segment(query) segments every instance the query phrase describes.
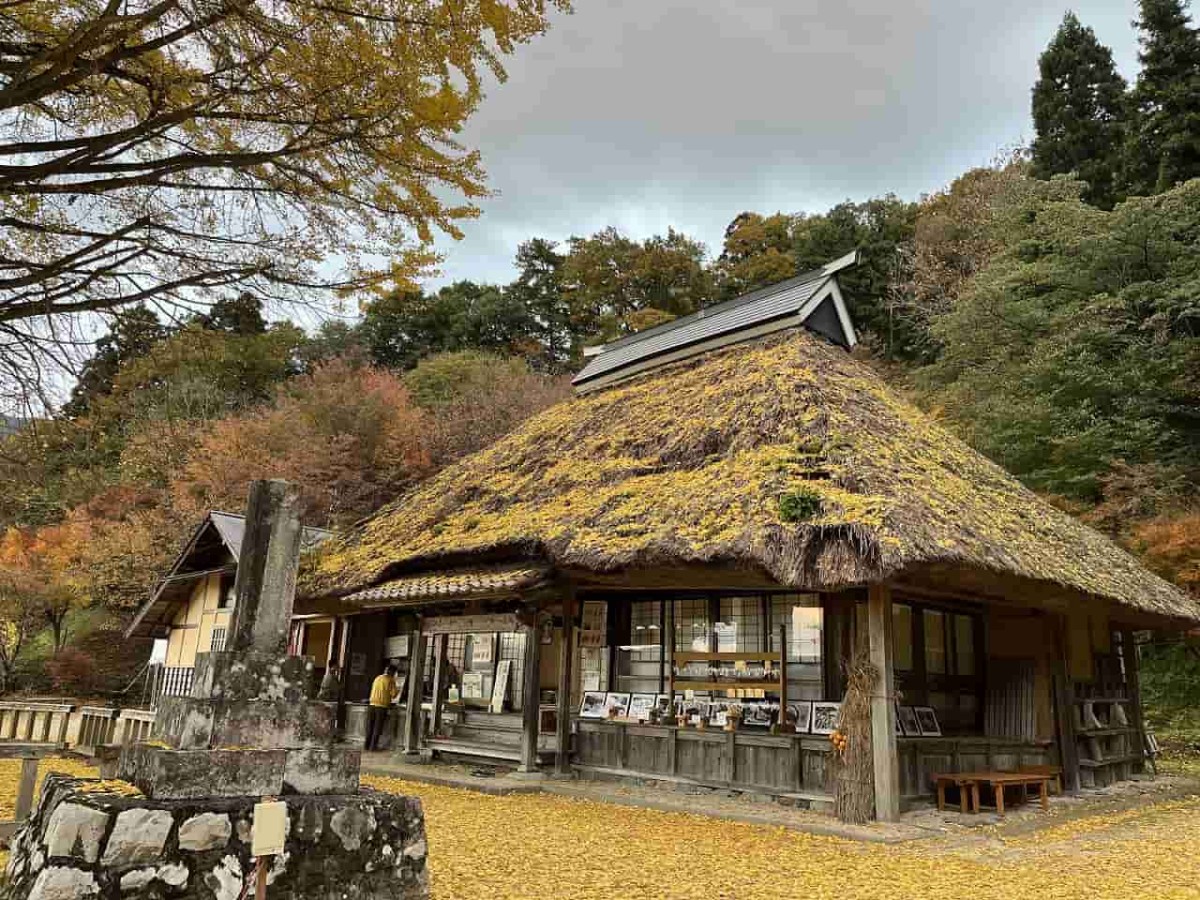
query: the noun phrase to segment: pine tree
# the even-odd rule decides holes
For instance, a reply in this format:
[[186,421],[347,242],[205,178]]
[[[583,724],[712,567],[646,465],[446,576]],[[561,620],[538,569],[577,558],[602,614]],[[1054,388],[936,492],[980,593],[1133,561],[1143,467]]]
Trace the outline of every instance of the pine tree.
[[1130,191],[1143,194],[1158,193],[1200,174],[1200,33],[1191,24],[1187,0],[1140,0],[1140,17],[1136,24],[1141,32],[1139,59],[1142,67],[1133,95],[1137,121],[1126,148],[1126,175]]
[[1032,149],[1034,173],[1039,177],[1047,179],[1054,175],[1072,173],[1089,185],[1084,199],[1095,205],[1110,209],[1115,199],[1115,187],[1125,122],[1126,84],[1116,69],[1111,50],[1099,42],[1093,30],[1083,25],[1072,12],[1068,12],[1054,37],[1039,60],[1040,76],[1032,91],[1032,112],[1036,133]]
[[84,363],[69,400],[64,406],[62,412],[69,417],[81,416],[87,413],[96,398],[106,395],[111,391],[114,379],[123,364],[132,359],[144,356],[167,332],[155,313],[144,305],[140,304],[114,314],[110,331],[97,340],[94,355]]

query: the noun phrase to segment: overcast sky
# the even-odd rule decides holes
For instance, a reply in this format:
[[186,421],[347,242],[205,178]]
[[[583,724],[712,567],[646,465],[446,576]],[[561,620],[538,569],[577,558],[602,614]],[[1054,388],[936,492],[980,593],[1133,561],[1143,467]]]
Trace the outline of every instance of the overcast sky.
[[[937,189],[968,168],[989,162],[1001,148],[1030,139],[1029,93],[1037,72],[1037,60],[1067,7],[1057,2],[916,0],[577,0],[574,14],[554,16],[551,30],[508,60],[509,81],[493,86],[463,138],[482,152],[495,198],[483,202],[481,219],[467,224],[465,240],[441,244],[446,257],[438,283],[460,278],[508,282],[517,243],[535,235],[560,240],[613,225],[640,239],[673,226],[719,251],[724,227],[739,211],[819,212],[846,198],[859,199],[890,192],[910,199]],[[1136,72],[1135,0],[1076,0],[1071,7],[1111,47],[1127,79]]]

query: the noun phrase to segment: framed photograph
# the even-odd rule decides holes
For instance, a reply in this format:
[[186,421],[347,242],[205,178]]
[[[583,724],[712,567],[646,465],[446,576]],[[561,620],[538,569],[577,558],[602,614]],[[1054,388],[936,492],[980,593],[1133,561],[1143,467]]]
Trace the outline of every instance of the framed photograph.
[[495,635],[490,633],[476,633],[470,635],[471,649],[471,668],[491,668],[494,662]]
[[605,718],[606,700],[606,693],[599,691],[584,691],[583,697],[579,714],[581,718],[600,719]]
[[706,701],[693,698],[690,699],[686,698],[681,701],[677,697],[677,715],[690,724],[697,724],[706,710],[707,705]]
[[465,672],[462,676],[462,695],[464,699],[483,699],[484,695],[484,673]]
[[921,732],[916,713],[913,707],[909,706],[897,706],[897,722],[902,734],[909,737],[920,736]]
[[934,709],[927,706],[913,707],[914,709],[921,736],[941,736],[942,733]]
[[742,722],[743,726],[764,728],[771,726],[773,709],[771,704],[763,703],[746,703],[742,707],[743,711]]
[[660,716],[665,717],[675,715],[679,705],[679,701],[677,697],[674,710],[670,701],[670,696],[667,694],[658,694],[654,700]]
[[727,701],[714,701],[707,704],[707,714],[710,724],[717,727],[723,727],[727,724],[728,718],[728,711],[731,704]]
[[814,701],[812,714],[811,733],[821,735],[830,735],[836,730],[840,713],[840,702],[822,701]]
[[627,717],[631,699],[631,694],[626,692],[610,692],[606,695],[605,706],[605,717],[614,717],[618,718]]
[[787,723],[793,725],[796,733],[808,733],[811,727],[812,715],[812,701],[792,701],[787,704]]
[[652,709],[656,707],[656,698],[654,694],[644,693],[633,693],[630,699],[627,714],[629,718],[639,722],[649,720]]

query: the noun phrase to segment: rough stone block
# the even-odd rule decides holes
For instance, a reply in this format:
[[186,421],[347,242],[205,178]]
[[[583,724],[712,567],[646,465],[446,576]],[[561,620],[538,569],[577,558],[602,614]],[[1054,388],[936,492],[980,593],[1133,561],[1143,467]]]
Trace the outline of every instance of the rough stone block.
[[327,748],[332,745],[335,735],[335,704],[315,701],[293,704],[282,701],[220,701],[212,738],[214,747],[255,747],[297,749],[302,748]]
[[[249,841],[228,839],[222,847],[202,842],[207,849],[187,849],[191,842],[171,838],[169,830],[222,833],[229,824],[250,822],[258,797],[164,800],[104,792],[98,781],[50,775],[35,813],[14,838],[5,896],[37,900],[215,900],[234,900],[242,891],[245,875],[254,867]],[[352,898],[363,900],[427,900],[429,893],[423,816],[419,800],[368,791],[357,794],[320,796],[287,795],[282,798],[288,807],[288,828],[283,853],[276,857],[267,875],[268,896],[283,898]],[[96,862],[74,855],[58,858],[39,871],[31,871],[26,861],[33,847],[40,847],[59,806],[65,804],[95,809],[113,824]],[[144,858],[154,849],[158,856],[152,860]]]
[[154,732],[157,739],[176,749],[204,749],[211,746],[214,724],[217,710],[215,703],[184,697],[161,697],[156,715]]
[[349,794],[358,792],[361,751],[352,748],[335,747],[326,749],[300,749],[287,751],[284,776],[284,792],[295,794]]
[[99,854],[99,850],[108,822],[108,815],[102,811],[71,803],[62,803],[55,810],[49,821],[42,841],[49,857],[77,856],[88,862],[95,862]]
[[156,722],[157,737],[172,748],[183,750],[255,747],[278,749],[330,747],[335,736],[335,703],[311,702],[296,703],[280,700],[206,700],[184,697],[164,699],[160,706]]
[[40,873],[28,893],[27,900],[76,900],[83,897],[93,897],[99,894],[99,887],[95,877],[92,873],[78,869],[65,867],[50,867]]
[[286,750],[233,750],[199,751],[173,750],[145,744],[127,747],[122,754],[118,776],[135,785],[148,797],[159,799],[190,799],[206,797],[230,797],[276,795],[282,793]]
[[311,660],[306,657],[265,654],[248,651],[224,651],[197,655],[191,693],[193,699],[229,700],[234,701],[259,699],[299,703],[308,699],[312,693],[313,669]]
[[158,809],[130,809],[120,813],[109,837],[101,862],[105,867],[118,868],[147,863],[158,859],[174,824],[173,818],[169,811]]
[[228,814],[206,812],[193,817],[179,825],[178,844],[180,850],[199,852],[222,848],[228,843],[232,833],[232,826]]

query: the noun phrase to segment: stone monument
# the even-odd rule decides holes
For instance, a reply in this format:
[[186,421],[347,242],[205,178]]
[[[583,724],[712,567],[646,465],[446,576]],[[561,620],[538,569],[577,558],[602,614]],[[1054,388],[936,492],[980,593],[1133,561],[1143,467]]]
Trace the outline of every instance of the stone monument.
[[279,798],[288,805],[288,836],[284,852],[272,859],[268,877],[269,898],[424,898],[428,896],[423,815],[417,799],[359,790],[360,751],[335,745],[335,704],[311,700],[312,670],[308,659],[286,655],[301,535],[296,490],[285,482],[271,481],[252,485],[236,585],[230,649],[197,656],[191,696],[160,699],[152,741],[122,749],[115,781],[49,776],[33,816],[13,842],[5,896],[33,900],[86,897],[238,900],[255,868],[249,842],[253,807],[263,797]]

